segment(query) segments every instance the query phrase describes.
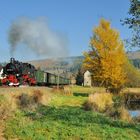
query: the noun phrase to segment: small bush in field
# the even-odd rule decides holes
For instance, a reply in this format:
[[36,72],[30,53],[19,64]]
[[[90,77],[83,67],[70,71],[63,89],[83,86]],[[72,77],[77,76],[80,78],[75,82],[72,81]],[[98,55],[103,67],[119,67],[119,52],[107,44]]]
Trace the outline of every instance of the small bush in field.
[[136,122],[140,123],[140,116],[135,117],[133,118],[134,122]]
[[39,90],[34,90],[33,93],[32,98],[33,96],[33,100],[36,102],[34,103],[40,103],[42,99],[43,95],[43,93]]
[[128,111],[129,110],[127,110],[123,107],[122,106],[119,110],[120,116],[119,114],[119,119],[124,121],[131,122],[132,120],[132,119]]
[[43,91],[38,90],[34,90],[31,95],[33,99],[36,104],[48,105],[48,103],[51,99],[50,94],[46,93],[41,92]]
[[114,104],[114,108],[118,108],[122,106],[123,104],[124,106],[124,101],[122,97],[117,95],[114,95],[112,99],[113,99]]
[[56,86],[52,88],[52,92],[58,94],[63,94],[63,90],[64,90],[62,86],[58,86],[60,87],[58,89]]
[[28,107],[29,108],[33,108],[40,104],[45,105],[47,105],[49,101],[50,97],[49,98],[49,94],[44,94],[39,90],[35,90],[30,94],[23,93],[17,98],[19,99],[18,102],[19,106],[24,108]]
[[23,93],[19,96],[19,106],[25,108],[25,107],[29,107],[29,105],[33,104],[33,100],[32,100],[31,96],[27,95],[29,94]]
[[12,115],[12,113],[15,109],[16,108],[15,101],[11,96],[8,98],[7,99],[4,95],[0,95],[0,119],[3,120],[7,119],[8,117]]
[[72,90],[70,86],[59,86],[59,88],[55,87],[53,87],[52,92],[55,93],[63,95],[72,95],[73,94]]
[[9,109],[8,111],[7,108],[8,110],[6,103],[5,105],[5,100],[4,96],[0,95],[0,117],[2,120],[6,118],[4,117],[7,117]]
[[97,93],[93,94],[90,94],[88,100],[84,105],[84,108],[87,109],[93,110],[101,112],[105,112],[105,111],[113,106],[113,104],[112,95],[108,93]]
[[64,86],[64,94],[67,95],[72,95],[73,93],[71,88],[69,87],[71,86]]
[[83,104],[83,108],[88,111],[91,110],[93,110],[95,107],[93,103],[88,101],[87,101]]

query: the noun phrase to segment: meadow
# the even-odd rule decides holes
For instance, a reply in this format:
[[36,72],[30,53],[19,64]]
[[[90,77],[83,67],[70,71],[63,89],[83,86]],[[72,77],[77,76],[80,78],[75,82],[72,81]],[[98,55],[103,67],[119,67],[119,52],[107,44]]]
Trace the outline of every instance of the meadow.
[[[69,88],[62,90],[53,89],[45,87],[32,87],[10,88],[0,88],[0,110],[1,124],[0,139],[5,138],[9,140],[71,140],[103,140],[107,139],[124,140],[138,140],[140,137],[140,124],[133,122],[129,122],[111,118],[102,113],[95,111],[87,110],[89,111],[84,110],[83,105],[88,99],[88,96],[93,93],[100,93],[105,92],[105,88],[93,88],[85,87],[73,86]],[[135,89],[125,89],[125,93],[131,90],[131,94]],[[135,90],[135,92],[139,93],[140,89]]]

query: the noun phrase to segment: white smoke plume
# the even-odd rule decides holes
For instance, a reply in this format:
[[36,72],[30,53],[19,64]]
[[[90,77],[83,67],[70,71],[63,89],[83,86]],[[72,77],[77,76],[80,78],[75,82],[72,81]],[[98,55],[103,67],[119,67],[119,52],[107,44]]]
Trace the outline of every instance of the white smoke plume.
[[11,55],[13,55],[16,48],[22,46],[20,45],[24,45],[30,48],[35,54],[40,55],[44,55],[48,57],[59,57],[68,55],[67,42],[67,38],[50,29],[50,28],[45,20],[39,20],[41,19],[33,20],[24,17],[20,18],[19,18],[13,22],[10,28],[9,33],[9,41],[11,48]]

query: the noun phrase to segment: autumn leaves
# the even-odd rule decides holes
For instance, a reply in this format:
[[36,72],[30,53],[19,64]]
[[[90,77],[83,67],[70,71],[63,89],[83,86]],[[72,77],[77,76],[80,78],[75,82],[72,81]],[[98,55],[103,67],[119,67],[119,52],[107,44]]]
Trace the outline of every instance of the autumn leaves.
[[120,38],[119,32],[111,27],[110,22],[104,19],[101,19],[99,25],[93,29],[93,34],[90,40],[90,51],[84,53],[85,57],[84,64],[84,68],[87,69],[92,72],[93,84],[102,86],[107,87],[105,88],[111,92],[116,93],[117,93],[121,90],[126,81],[126,77],[125,73],[124,68],[123,66],[127,63],[128,63],[127,57],[124,50],[124,46],[122,41]]

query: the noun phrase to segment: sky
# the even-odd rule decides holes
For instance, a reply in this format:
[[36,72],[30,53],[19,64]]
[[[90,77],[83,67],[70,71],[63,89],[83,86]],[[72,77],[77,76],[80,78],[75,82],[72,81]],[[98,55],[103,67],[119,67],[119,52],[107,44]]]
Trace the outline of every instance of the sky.
[[[99,24],[100,18],[104,18],[110,20],[112,27],[120,31],[120,35],[123,40],[131,37],[131,33],[130,29],[126,26],[122,26],[120,20],[128,16],[128,12],[130,4],[129,0],[0,0],[0,60],[1,62],[9,60],[11,56],[10,53],[10,45],[8,41],[8,33],[11,25],[17,18],[22,17],[26,17],[32,20],[37,20],[35,19],[41,18],[45,19],[50,28],[54,31],[62,34],[67,40],[66,46],[68,49],[68,56],[78,56],[83,54],[83,52],[88,50],[89,42],[92,32],[93,28]],[[35,60],[39,59],[48,58],[48,55],[38,55],[29,50],[25,47],[21,47],[15,51],[14,56],[16,59],[23,60]],[[59,56],[61,57],[61,52]],[[55,50],[57,54],[57,50]]]

